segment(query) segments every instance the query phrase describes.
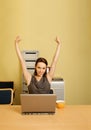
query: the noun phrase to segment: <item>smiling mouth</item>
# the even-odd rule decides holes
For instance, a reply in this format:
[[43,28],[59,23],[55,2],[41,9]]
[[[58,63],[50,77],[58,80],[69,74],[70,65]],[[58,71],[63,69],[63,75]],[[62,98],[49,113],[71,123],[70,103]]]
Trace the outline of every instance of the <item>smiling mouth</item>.
[[43,73],[39,73],[39,75],[43,75]]

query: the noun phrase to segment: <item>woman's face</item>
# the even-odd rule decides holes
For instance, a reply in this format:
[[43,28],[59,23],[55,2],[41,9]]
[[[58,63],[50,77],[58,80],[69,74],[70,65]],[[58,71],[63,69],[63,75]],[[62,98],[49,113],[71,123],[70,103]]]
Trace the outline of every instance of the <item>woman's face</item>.
[[43,76],[45,72],[47,67],[45,63],[42,62],[38,62],[36,66],[35,67],[37,73],[37,77],[38,76],[42,77]]

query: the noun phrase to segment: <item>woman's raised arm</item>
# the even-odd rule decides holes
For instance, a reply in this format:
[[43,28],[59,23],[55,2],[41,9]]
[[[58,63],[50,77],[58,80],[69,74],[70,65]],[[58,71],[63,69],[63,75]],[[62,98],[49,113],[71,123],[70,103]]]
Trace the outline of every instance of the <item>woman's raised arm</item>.
[[19,48],[19,44],[21,40],[21,39],[18,35],[15,40],[15,47],[17,55],[21,65],[24,76],[25,82],[26,80],[27,85],[29,85],[31,79],[31,75],[28,71],[25,64],[25,61],[22,56],[21,52]]
[[51,81],[54,75],[54,73],[56,66],[59,56],[60,52],[61,45],[61,41],[60,40],[57,36],[55,40],[57,44],[57,45],[55,53],[53,58],[52,61],[50,68],[50,70],[47,75],[48,76],[48,80]]

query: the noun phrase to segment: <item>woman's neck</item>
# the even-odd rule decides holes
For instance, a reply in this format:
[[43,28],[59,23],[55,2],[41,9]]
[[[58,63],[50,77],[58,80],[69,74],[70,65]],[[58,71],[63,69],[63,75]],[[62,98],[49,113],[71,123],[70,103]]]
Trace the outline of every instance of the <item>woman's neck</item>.
[[35,77],[37,80],[38,81],[44,76],[41,76],[35,75]]

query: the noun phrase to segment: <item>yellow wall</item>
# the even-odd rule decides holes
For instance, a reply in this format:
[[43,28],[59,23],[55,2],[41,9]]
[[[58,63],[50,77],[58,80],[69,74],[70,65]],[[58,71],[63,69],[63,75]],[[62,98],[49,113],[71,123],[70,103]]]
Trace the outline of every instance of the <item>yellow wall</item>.
[[39,50],[40,55],[48,59],[50,65],[51,59],[54,53],[56,45],[54,41],[57,34],[61,39],[62,43],[62,47],[60,55],[55,74],[55,77],[63,77],[65,81],[65,98],[67,104],[91,104],[91,56],[90,58],[91,52],[90,53],[91,43],[91,13],[90,15],[91,9],[91,4],[90,0],[7,0],[0,0],[0,81],[8,81],[13,80],[16,88],[16,93],[15,104],[19,104],[20,100],[19,95],[21,91],[21,68],[15,51],[14,44],[14,40],[17,35],[20,35],[22,39],[22,42],[20,46],[21,50]]

